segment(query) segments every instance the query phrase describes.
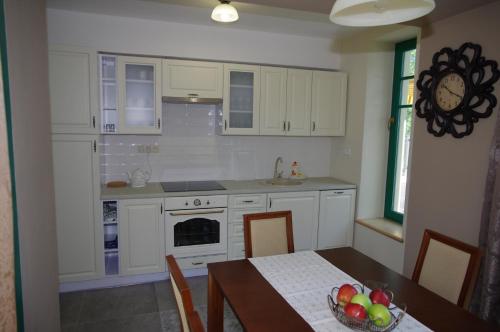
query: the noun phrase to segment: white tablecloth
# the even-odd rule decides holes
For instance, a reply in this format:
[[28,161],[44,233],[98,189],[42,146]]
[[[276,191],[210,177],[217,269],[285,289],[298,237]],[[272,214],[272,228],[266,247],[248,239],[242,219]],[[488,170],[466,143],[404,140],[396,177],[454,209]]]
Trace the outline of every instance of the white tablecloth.
[[[290,254],[255,258],[251,258],[250,261],[262,275],[277,291],[315,331],[325,332],[330,331],[352,331],[338,322],[331,312],[327,302],[327,296],[333,287],[348,283],[360,283],[333,265],[312,250]],[[431,330],[406,313],[395,331],[431,331]]]

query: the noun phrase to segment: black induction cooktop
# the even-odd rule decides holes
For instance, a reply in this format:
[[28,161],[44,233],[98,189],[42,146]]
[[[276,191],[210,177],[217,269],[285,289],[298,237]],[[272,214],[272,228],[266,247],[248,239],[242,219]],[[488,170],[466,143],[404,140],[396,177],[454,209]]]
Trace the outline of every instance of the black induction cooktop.
[[160,182],[164,192],[178,192],[199,191],[206,191],[223,190],[227,189],[216,181],[177,181],[175,182]]

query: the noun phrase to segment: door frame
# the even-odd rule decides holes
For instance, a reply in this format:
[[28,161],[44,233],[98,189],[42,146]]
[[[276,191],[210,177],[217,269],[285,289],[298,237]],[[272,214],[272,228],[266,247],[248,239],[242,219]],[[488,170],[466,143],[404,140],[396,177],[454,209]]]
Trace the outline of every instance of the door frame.
[[11,179],[11,185],[13,217],[14,251],[15,288],[16,306],[17,330],[20,332],[24,332],[24,320],[22,295],[21,271],[19,241],[18,216],[16,200],[16,187],[14,161],[14,153],[12,129],[12,113],[10,96],[7,48],[7,42],[5,20],[4,1],[0,0],[0,55],[2,70],[3,89],[4,97],[7,134],[7,140]]

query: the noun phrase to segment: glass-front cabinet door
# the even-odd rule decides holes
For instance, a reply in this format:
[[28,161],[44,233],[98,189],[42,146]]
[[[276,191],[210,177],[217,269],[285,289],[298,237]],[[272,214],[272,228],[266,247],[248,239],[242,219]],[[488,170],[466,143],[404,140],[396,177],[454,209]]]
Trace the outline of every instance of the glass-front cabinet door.
[[161,134],[161,59],[107,55],[100,55],[100,84],[102,124],[101,132],[107,134],[117,133],[122,134]]
[[223,114],[222,133],[230,135],[259,135],[259,114],[260,92],[260,67],[258,66],[231,64],[224,64],[224,77]]
[[121,79],[119,91],[119,107],[121,108],[120,117],[120,133],[127,134],[161,134],[161,59],[156,59],[137,57],[118,57],[118,74]]

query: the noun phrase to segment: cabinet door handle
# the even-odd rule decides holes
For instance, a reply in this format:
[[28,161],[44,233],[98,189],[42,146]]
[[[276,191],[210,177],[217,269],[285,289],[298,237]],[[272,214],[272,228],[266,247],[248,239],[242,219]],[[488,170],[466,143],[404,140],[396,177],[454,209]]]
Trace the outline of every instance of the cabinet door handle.
[[286,131],[286,121],[284,121],[283,124],[283,131]]
[[191,97],[198,97],[199,95],[200,94],[193,93],[189,93],[188,96]]
[[290,121],[288,121],[288,131],[290,131]]
[[316,129],[316,125],[314,120],[313,122],[313,126],[312,130],[315,131]]
[[161,208],[160,211],[162,215],[163,213],[163,205],[161,202]]
[[226,132],[227,128],[227,120],[224,120],[224,129]]
[[338,194],[344,194],[344,191],[336,191],[333,193]]
[[95,114],[92,118],[93,129],[94,128],[96,128],[96,121]]
[[97,152],[96,141],[95,139],[93,142],[93,148],[94,152]]
[[158,129],[162,128],[161,127],[161,118],[158,118]]
[[254,201],[252,200],[244,200],[243,203],[254,203]]
[[192,262],[192,265],[197,266],[197,265],[201,265],[205,262]]
[[273,207],[272,206],[272,199],[269,199],[269,208]]

